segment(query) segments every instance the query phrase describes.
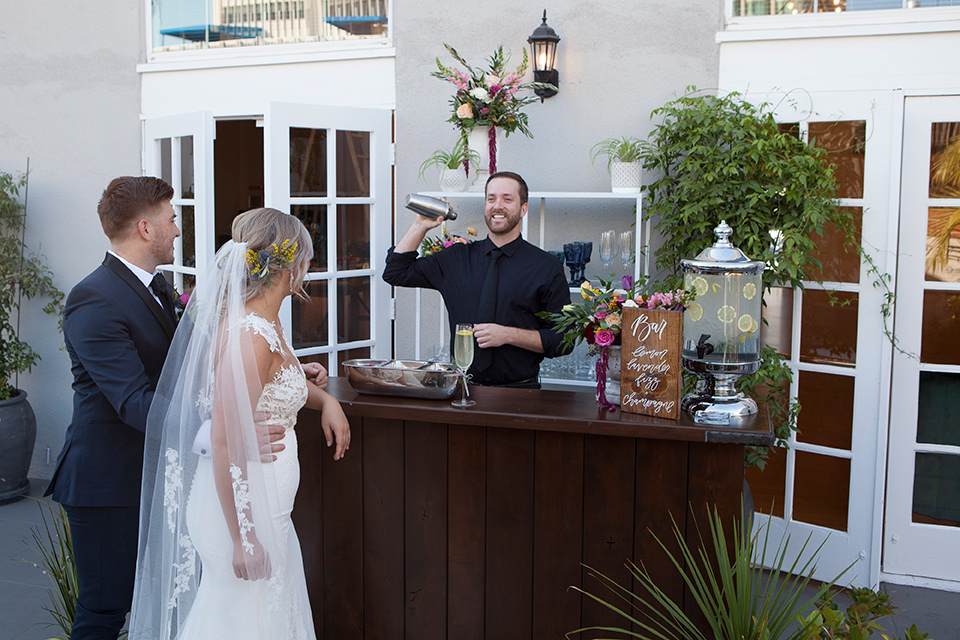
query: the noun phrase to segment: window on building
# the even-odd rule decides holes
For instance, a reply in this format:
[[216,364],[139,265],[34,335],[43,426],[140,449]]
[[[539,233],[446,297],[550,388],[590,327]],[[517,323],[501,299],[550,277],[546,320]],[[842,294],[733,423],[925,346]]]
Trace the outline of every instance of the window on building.
[[153,51],[191,50],[211,48],[313,42],[341,41],[385,38],[387,34],[389,0],[153,0],[152,6]]
[[894,9],[918,9],[934,7],[960,6],[960,0],[732,0],[733,16],[775,15],[794,15],[814,13],[864,11]]

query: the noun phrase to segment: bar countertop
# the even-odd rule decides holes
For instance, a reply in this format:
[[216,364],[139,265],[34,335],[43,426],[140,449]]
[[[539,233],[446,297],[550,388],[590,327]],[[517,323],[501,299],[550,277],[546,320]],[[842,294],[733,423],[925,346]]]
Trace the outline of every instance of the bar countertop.
[[[774,439],[766,407],[762,404],[758,414],[743,419],[734,426],[698,425],[684,411],[677,421],[624,412],[618,409],[608,412],[598,407],[592,387],[581,390],[539,390],[470,386],[470,396],[478,404],[467,409],[453,408],[448,400],[427,400],[356,393],[345,378],[331,378],[327,390],[338,399],[347,415],[360,417],[417,420],[439,423],[470,425],[495,425],[499,427],[520,429],[722,444],[773,445]],[[459,389],[453,398],[459,397]]]

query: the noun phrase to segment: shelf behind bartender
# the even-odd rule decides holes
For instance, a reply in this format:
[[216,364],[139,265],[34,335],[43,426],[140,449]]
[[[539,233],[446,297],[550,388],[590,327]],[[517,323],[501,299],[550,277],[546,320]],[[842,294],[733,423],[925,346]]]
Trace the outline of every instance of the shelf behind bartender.
[[393,286],[429,288],[439,291],[447,308],[452,338],[454,325],[461,323],[474,323],[474,335],[479,348],[470,372],[473,384],[539,388],[539,366],[544,357],[555,357],[566,353],[561,345],[562,337],[546,320],[536,317],[540,311],[558,312],[571,300],[561,261],[521,238],[520,223],[527,212],[528,188],[522,177],[515,173],[505,171],[492,174],[486,183],[484,217],[488,230],[487,239],[468,244],[455,244],[432,255],[418,258],[417,250],[428,231],[442,224],[443,218],[432,219],[418,215],[402,239],[388,251],[383,279]]

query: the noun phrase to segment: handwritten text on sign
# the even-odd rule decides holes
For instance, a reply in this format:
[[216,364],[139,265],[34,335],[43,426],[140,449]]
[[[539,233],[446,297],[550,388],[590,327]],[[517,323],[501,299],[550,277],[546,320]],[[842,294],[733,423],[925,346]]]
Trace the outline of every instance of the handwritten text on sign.
[[679,412],[681,373],[680,365],[682,322],[682,313],[654,310],[623,308],[621,384],[621,410],[664,418],[677,419]]

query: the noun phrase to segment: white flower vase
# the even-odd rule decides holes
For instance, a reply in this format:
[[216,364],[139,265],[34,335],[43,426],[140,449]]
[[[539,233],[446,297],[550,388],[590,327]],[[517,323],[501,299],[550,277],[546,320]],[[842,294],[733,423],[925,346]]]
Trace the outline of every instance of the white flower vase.
[[[485,190],[486,182],[490,175],[490,141],[489,136],[490,126],[477,126],[468,133],[468,148],[476,153],[479,157],[475,180],[470,184],[469,191],[477,191],[481,192]],[[498,170],[502,170],[501,164],[502,156],[501,152],[503,136],[501,129],[495,129],[496,152],[494,164]]]
[[615,160],[610,164],[611,182],[611,191],[615,193],[635,193],[641,191],[642,179],[642,163],[636,162],[625,163]]
[[621,355],[622,345],[610,345],[608,348],[608,356],[606,377],[605,384],[605,396],[608,403],[616,406],[620,406],[621,389],[620,385],[621,371]]
[[466,190],[468,179],[467,175],[463,168],[451,169],[444,167],[441,169],[439,185],[441,191],[449,193],[454,192],[462,192]]

